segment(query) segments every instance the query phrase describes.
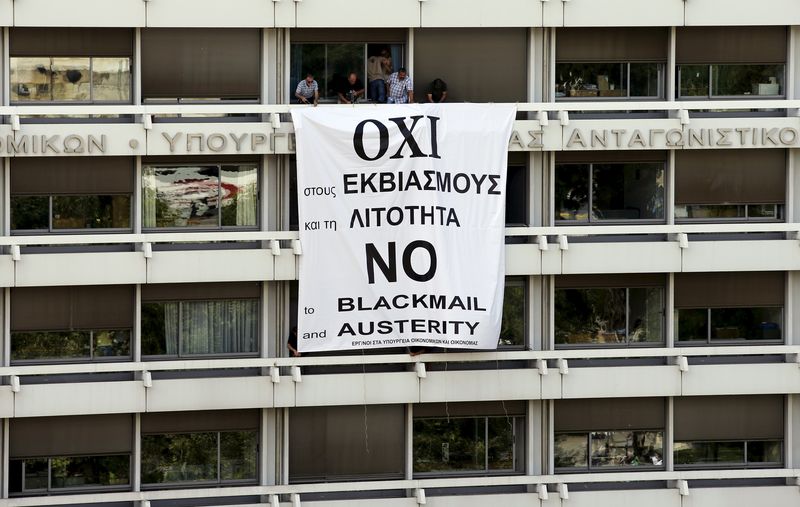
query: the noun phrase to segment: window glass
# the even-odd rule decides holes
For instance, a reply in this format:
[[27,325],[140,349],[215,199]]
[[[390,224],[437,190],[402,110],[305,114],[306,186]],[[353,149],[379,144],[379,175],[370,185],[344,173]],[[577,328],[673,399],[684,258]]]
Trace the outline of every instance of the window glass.
[[745,443],[742,441],[734,441],[730,442],[675,442],[674,446],[675,460],[676,465],[704,465],[711,464],[722,465],[743,464],[745,461]]
[[741,219],[746,218],[746,206],[742,205],[731,204],[715,205],[679,205],[675,207],[676,218],[699,219]]
[[709,94],[709,66],[705,65],[683,65],[679,67],[680,82],[679,91],[680,96],[687,97],[707,97]]
[[126,57],[116,57],[104,58],[96,57],[92,59],[92,85],[93,101],[100,101],[129,102],[131,86],[130,59]]
[[556,216],[558,220],[584,221],[588,220],[589,198],[589,164],[561,164],[556,167],[555,176],[555,186]]
[[677,317],[676,333],[677,331],[678,341],[696,341],[707,342],[708,338],[708,309],[676,309]]
[[21,464],[24,468],[24,483],[21,488],[25,491],[46,490],[48,487],[48,460],[44,459],[26,459]]
[[622,288],[599,288],[597,289],[556,289],[555,294],[555,343],[560,344],[593,344],[620,343],[625,341],[626,327],[626,290]]
[[232,481],[253,480],[257,478],[257,433],[252,431],[238,431],[234,432],[220,432],[220,468],[222,481]]
[[68,101],[88,101],[91,99],[90,72],[90,59],[87,57],[57,57],[52,59],[51,69],[52,71],[52,100],[57,102]]
[[257,226],[257,200],[258,196],[257,187],[258,178],[256,166],[244,166],[222,165],[221,170],[221,182],[222,196],[221,200],[222,214],[222,226]]
[[49,230],[49,197],[45,196],[15,196],[11,195],[11,230]]
[[91,352],[91,333],[87,331],[45,331],[37,332],[11,332],[11,352],[12,360],[77,359],[81,358],[86,359],[90,358]]
[[51,101],[52,97],[50,61],[50,57],[10,57],[11,101]]
[[440,419],[418,419],[414,421],[414,472],[475,471],[482,471],[486,469],[486,449],[485,445],[486,423],[486,418],[444,418]]
[[760,205],[756,204],[747,206],[747,212],[748,218],[763,219],[782,219],[782,208],[780,205],[772,204],[766,204]]
[[114,456],[60,457],[51,458],[51,489],[86,487],[93,486],[106,486],[125,485],[129,484],[130,457],[126,455],[116,455]]
[[629,325],[628,342],[660,342],[663,338],[664,291],[659,288],[631,288],[628,293],[629,301]]
[[[292,84],[293,88],[308,72],[313,74],[319,86],[320,98],[336,98],[336,91],[347,78],[349,72],[356,72],[364,82],[365,56],[365,44],[339,43],[341,44],[292,44]],[[294,88],[291,95],[294,96]]]
[[518,225],[526,226],[528,222],[527,215],[527,168],[524,166],[509,166],[507,174],[506,191],[506,211],[505,222],[507,226]]
[[592,218],[600,220],[664,219],[664,170],[662,164],[644,163],[630,163],[626,164],[593,164],[593,201]]
[[749,441],[746,443],[747,457],[747,463],[782,463],[782,441]]
[[129,195],[92,195],[62,196],[53,196],[53,229],[115,228],[130,228],[130,220],[131,204]]
[[587,441],[588,435],[584,433],[577,434],[555,434],[555,468],[584,468],[588,466],[588,446]]
[[637,431],[602,431],[590,433],[591,451],[591,467],[656,466],[661,466],[663,462],[663,434],[659,432]]
[[526,292],[523,280],[507,280],[504,293],[503,312],[499,344],[501,346],[521,346],[525,344],[525,320]]
[[557,97],[627,97],[627,64],[623,63],[557,63],[556,68],[557,84]]
[[111,357],[130,356],[130,330],[105,330],[103,331],[95,331],[92,333],[93,345],[93,355],[95,358],[104,357]]
[[630,97],[661,97],[661,92],[660,88],[661,80],[661,64],[655,63],[630,63]]
[[712,308],[710,314],[711,340],[782,340],[782,308],[760,308]]
[[515,465],[514,426],[514,422],[515,418],[509,417],[489,417],[487,420],[487,464],[489,470],[513,470]]
[[142,435],[141,448],[142,483],[148,484],[161,483],[196,482],[204,481],[213,482],[217,481],[218,433],[214,432],[202,433],[179,433],[152,435]]
[[776,96],[782,95],[783,65],[711,65],[711,72],[713,81],[712,88],[713,96],[736,96],[743,95]]
[[219,354],[254,353],[258,351],[258,332],[259,312],[257,298],[237,300],[193,301],[175,302],[143,302],[142,307],[142,354],[147,355],[176,355],[187,356],[209,354]]

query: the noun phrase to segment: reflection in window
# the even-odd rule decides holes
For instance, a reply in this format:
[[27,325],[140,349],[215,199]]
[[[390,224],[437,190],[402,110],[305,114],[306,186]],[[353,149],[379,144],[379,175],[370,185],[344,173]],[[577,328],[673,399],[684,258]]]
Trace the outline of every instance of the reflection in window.
[[676,319],[675,330],[678,341],[709,343],[715,342],[782,341],[782,307],[738,307],[736,308],[680,308],[675,310]]
[[758,96],[779,97],[784,95],[783,85],[784,65],[759,65],[726,64],[722,65],[682,65],[678,67],[679,81],[679,96],[683,98],[735,97],[742,96]]
[[555,289],[555,341],[556,345],[591,344],[604,344],[627,345],[642,343],[657,343],[663,341],[664,292],[662,288],[652,287],[648,288],[617,288]]
[[192,228],[215,229],[226,227],[253,227],[257,226],[258,178],[257,166],[249,164],[234,165],[174,166],[147,166],[143,168],[143,226],[147,228]]
[[675,466],[692,467],[712,466],[723,467],[752,467],[781,466],[783,462],[782,451],[782,440],[750,440],[746,441],[679,441],[674,443]]
[[189,356],[235,354],[252,354],[258,352],[258,299],[252,299],[167,302],[142,302],[142,355]]
[[637,431],[623,430],[621,431],[595,431],[587,433],[568,433],[555,435],[555,469],[580,469],[593,470],[605,468],[650,467],[663,467],[663,431]]
[[613,63],[556,63],[556,97],[583,98],[593,97],[610,98],[662,98],[663,65],[659,63],[628,63],[617,62]]
[[254,482],[257,477],[258,432],[254,431],[219,432],[173,433],[143,435],[141,440],[142,468],[142,484],[148,484],[243,482]]
[[717,221],[721,220],[740,221],[778,221],[783,220],[783,205],[777,204],[693,204],[689,205],[675,205],[675,217],[679,220],[710,220]]
[[521,437],[525,418],[510,416],[484,416],[480,417],[416,418],[413,425],[414,473],[462,473],[469,472],[480,473],[521,471],[521,452],[516,447]]
[[61,331],[20,331],[11,333],[11,361],[40,360],[90,360],[117,359],[130,357],[130,342],[131,330],[83,330]]
[[61,230],[103,229],[130,229],[131,203],[131,195],[61,195],[45,196],[11,195],[11,229],[15,231],[38,231],[51,232]]
[[560,164],[556,166],[555,187],[556,219],[560,221],[585,222],[643,220],[664,220],[664,167],[662,163],[604,163],[602,164]]
[[130,58],[123,57],[10,57],[11,77],[11,102],[35,101],[40,102],[130,102],[131,85]]
[[55,491],[108,488],[113,487],[124,489],[130,484],[130,455],[106,455],[104,456],[79,456],[15,459],[10,461],[9,480],[9,489],[12,494],[21,494],[44,493]]
[[[349,73],[355,72],[366,86],[367,84],[366,63],[368,57],[380,55],[382,50],[387,50],[390,54],[390,64],[394,71],[403,66],[403,44],[327,43],[303,43],[301,44],[291,44],[290,73],[290,92],[289,96],[294,97],[294,91],[297,84],[300,80],[304,79],[307,73],[313,74],[319,86],[320,100],[336,100],[337,92],[346,81]],[[372,100],[378,98],[368,96],[369,92],[368,86],[365,91],[368,99]]]

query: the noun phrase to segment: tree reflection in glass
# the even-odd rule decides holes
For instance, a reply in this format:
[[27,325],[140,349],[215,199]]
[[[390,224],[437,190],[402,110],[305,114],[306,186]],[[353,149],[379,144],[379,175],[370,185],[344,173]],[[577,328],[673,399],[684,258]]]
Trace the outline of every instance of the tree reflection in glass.
[[207,481],[217,481],[217,432],[208,432],[206,433],[179,433],[142,436],[142,482],[147,484]]
[[599,288],[595,289],[556,289],[555,294],[555,339],[558,344],[620,343],[625,341],[626,329],[626,290],[622,288]]

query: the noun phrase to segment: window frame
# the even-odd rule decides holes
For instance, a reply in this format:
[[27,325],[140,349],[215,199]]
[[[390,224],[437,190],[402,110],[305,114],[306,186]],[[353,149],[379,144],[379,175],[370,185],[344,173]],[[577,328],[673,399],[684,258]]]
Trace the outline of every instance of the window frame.
[[[782,468],[786,460],[785,453],[785,439],[766,438],[768,439],[756,438],[758,439],[733,439],[711,440],[709,439],[678,441],[673,442],[673,462],[676,470],[715,469],[752,469],[775,468]],[[739,463],[701,463],[679,464],[676,459],[677,449],[675,449],[675,444],[682,443],[696,444],[711,443],[737,443],[742,442],[744,447],[743,456],[743,461]],[[780,462],[748,462],[748,444],[756,442],[778,442],[780,446],[781,459]]]
[[[111,192],[113,193],[93,194],[16,194],[12,193],[8,203],[16,197],[39,197],[48,199],[48,229],[11,229],[10,235],[61,234],[122,234],[133,232],[134,207],[134,194]],[[129,222],[130,226],[126,228],[85,228],[55,229],[53,226],[53,218],[54,206],[53,201],[55,197],[99,197],[101,196],[125,196],[129,198]],[[13,208],[13,206],[9,212],[9,217]]]
[[[154,432],[142,433],[141,438],[148,436],[179,435],[202,434],[207,433],[216,434],[216,454],[217,458],[216,469],[216,481],[210,481],[205,480],[191,481],[163,482],[147,483],[142,481],[141,486],[142,490],[206,487],[212,485],[220,486],[243,485],[247,485],[258,484],[261,466],[260,460],[261,450],[260,440],[261,436],[261,429],[253,429],[249,430],[239,429],[237,430],[207,430],[160,432]],[[253,479],[239,480],[224,480],[221,478],[222,472],[221,447],[221,434],[224,433],[254,433],[256,438],[255,449],[255,476]],[[143,468],[140,464],[140,474],[143,478]],[[140,441],[140,449],[144,448]]]
[[[693,308],[687,307],[674,309],[674,321],[673,325],[674,333],[674,342],[683,346],[743,346],[766,345],[780,345],[784,343],[786,339],[785,330],[785,323],[786,319],[784,306],[768,306],[726,307],[707,307]],[[745,338],[730,340],[716,339],[712,339],[711,311],[716,310],[733,309],[731,308],[760,309],[758,308],[779,309],[781,319],[780,324],[781,340],[748,340]],[[679,325],[679,312],[682,310],[706,310],[706,323],[707,333],[706,340],[679,340],[679,334],[680,330]]]
[[[11,356],[12,352],[9,352],[10,360],[10,364],[15,365],[38,364],[63,364],[113,362],[124,362],[132,360],[133,354],[133,328],[104,328],[100,329],[80,329],[66,330],[12,331],[9,332],[9,344],[14,338],[14,334],[19,333],[40,333],[63,332],[89,332],[89,356],[69,358],[47,358],[25,359],[15,359]],[[124,331],[128,332],[128,354],[116,356],[96,356],[94,352],[95,350],[95,333],[108,331]]]
[[[666,94],[665,86],[666,74],[665,70],[667,63],[665,62],[613,61],[581,62],[579,61],[556,61],[556,71],[554,77],[554,90],[556,102],[583,101],[630,101],[634,100],[645,101],[660,101],[665,100]],[[558,96],[557,68],[559,64],[584,65],[604,64],[607,65],[625,65],[624,75],[626,76],[627,84],[625,96],[612,96],[608,97],[594,96],[584,97],[564,95],[565,96]],[[658,94],[654,96],[632,96],[630,80],[631,76],[631,64],[640,64],[640,63],[657,65],[658,69]]]
[[[72,56],[61,55],[57,56],[41,56],[9,56],[9,97],[11,97],[13,86],[11,79],[11,67],[13,67],[13,60],[17,58],[42,59],[46,58],[50,60],[48,71],[52,73],[53,61],[56,58],[89,58],[89,75],[90,97],[88,101],[84,100],[33,100],[27,101],[13,100],[9,101],[11,105],[87,105],[95,104],[108,105],[129,105],[133,103],[134,97],[134,70],[133,57],[129,55],[112,55],[94,56],[90,55]],[[128,101],[110,100],[96,100],[94,97],[94,58],[104,59],[109,58],[128,59],[129,90],[128,91],[129,97]]]
[[[623,162],[570,162],[556,163],[554,167],[553,189],[555,195],[555,185],[557,180],[556,173],[560,166],[586,166],[589,174],[587,181],[588,196],[587,205],[587,218],[583,220],[569,220],[559,218],[559,210],[555,208],[558,196],[554,195],[553,209],[554,223],[557,226],[613,225],[648,224],[666,224],[667,218],[667,204],[669,196],[669,190],[666,183],[669,176],[668,164],[663,161],[644,161],[640,162],[630,161]],[[594,206],[594,165],[610,165],[625,166],[631,164],[648,164],[659,165],[663,174],[663,178],[665,183],[663,187],[662,208],[663,218],[624,219],[599,219],[593,218]]]
[[[643,468],[654,471],[662,470],[666,470],[666,428],[657,429],[637,428],[612,430],[608,429],[596,429],[585,431],[554,431],[554,437],[560,435],[583,435],[585,438],[585,447],[587,459],[586,463],[586,467],[554,467],[555,474],[582,473],[625,472],[641,472]],[[612,433],[616,432],[641,433],[656,433],[661,435],[662,447],[661,451],[662,465],[646,464],[635,466],[592,466],[591,437],[592,433],[601,433],[603,432]],[[555,448],[553,452],[555,456]]]
[[[785,223],[785,203],[780,204],[774,203],[715,203],[713,204],[677,204],[674,206],[676,223],[718,223],[722,222],[731,223],[753,222],[760,223]],[[710,218],[678,217],[677,212],[678,208],[687,208],[695,206],[700,207],[723,206],[740,206],[744,208],[745,212],[744,217],[714,217]],[[776,218],[760,217],[749,217],[750,206],[774,206],[776,215]]]
[[[260,231],[262,220],[262,177],[261,173],[262,166],[261,162],[232,162],[228,163],[210,160],[194,164],[181,164],[177,163],[159,164],[142,164],[140,185],[141,197],[141,210],[142,232],[211,232],[240,231]],[[180,227],[173,226],[161,227],[156,226],[148,227],[144,225],[146,179],[145,172],[146,168],[163,169],[183,167],[210,167],[215,165],[218,171],[217,180],[218,203],[217,214],[217,227],[194,227],[190,226]],[[239,226],[222,226],[222,203],[223,187],[222,166],[253,166],[256,172],[255,213],[256,221],[255,225]],[[158,186],[155,186],[156,192],[158,192]]]
[[[261,349],[262,333],[261,324],[263,320],[263,312],[260,298],[235,297],[233,298],[213,299],[159,300],[153,300],[141,301],[141,305],[152,303],[155,304],[178,303],[178,315],[177,319],[178,331],[177,354],[145,354],[140,342],[142,360],[149,360],[200,359],[229,358],[259,357]],[[182,340],[183,334],[182,322],[183,312],[183,303],[192,302],[225,302],[227,301],[255,301],[257,309],[257,334],[255,338],[256,344],[256,350],[252,352],[217,353],[205,354],[183,354]],[[141,326],[141,311],[140,313],[140,328]]]
[[[554,344],[556,349],[581,349],[593,347],[602,348],[660,347],[665,346],[666,340],[666,286],[654,285],[653,286],[619,287],[555,287],[553,291],[574,290],[584,291],[589,290],[608,290],[621,289],[625,290],[625,309],[626,313],[625,318],[625,343],[557,343],[555,338],[556,324],[557,317],[555,311],[555,293],[554,296],[554,316],[553,320]],[[630,289],[658,289],[661,293],[662,300],[665,306],[661,311],[661,332],[662,336],[660,341],[630,342],[630,329],[631,325],[630,320],[631,315],[630,294]]]
[[[527,423],[527,415],[515,414],[505,415],[473,415],[451,416],[435,416],[413,417],[412,424],[412,438],[411,461],[412,474],[414,478],[481,476],[497,476],[520,475],[525,474],[524,465],[522,470],[517,470],[516,465],[521,452],[524,460],[525,453],[525,430]],[[414,451],[414,432],[413,428],[415,421],[430,420],[451,420],[454,419],[471,419],[484,421],[483,450],[484,448],[484,468],[480,470],[455,470],[419,472],[414,470],[416,459]],[[489,422],[491,418],[510,420],[512,431],[511,435],[512,441],[512,469],[489,469]],[[523,431],[518,431],[521,427]]]
[[[22,468],[21,473],[21,490],[18,492],[9,493],[10,497],[32,496],[44,494],[48,496],[55,494],[62,494],[77,493],[91,491],[128,491],[132,487],[133,457],[133,453],[116,453],[112,454],[99,454],[56,456],[20,458],[10,458],[8,462],[21,461]],[[52,460],[59,458],[78,458],[101,457],[113,457],[116,456],[124,456],[128,457],[128,484],[122,485],[91,485],[74,487],[58,488],[53,487],[52,482]],[[29,489],[25,489],[25,469],[28,461],[47,461],[47,488]]]
[[[743,97],[749,100],[780,100],[786,98],[786,62],[779,64],[751,63],[741,62],[739,63],[716,63],[680,64],[676,64],[676,72],[677,86],[675,87],[676,95],[678,100],[742,100]],[[779,83],[781,89],[781,93],[777,95],[715,95],[713,92],[713,67],[718,66],[735,66],[737,65],[769,66],[771,65],[782,66],[781,80]],[[681,95],[682,67],[690,67],[703,66],[707,67],[708,75],[708,95]]]

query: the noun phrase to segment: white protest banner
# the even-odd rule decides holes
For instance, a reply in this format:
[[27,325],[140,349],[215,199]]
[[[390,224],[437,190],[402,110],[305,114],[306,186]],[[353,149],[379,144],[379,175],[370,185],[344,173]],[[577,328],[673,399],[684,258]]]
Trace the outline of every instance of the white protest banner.
[[412,345],[472,349],[496,349],[501,324],[505,268],[504,234],[507,150],[515,113],[514,105],[488,104],[373,105],[353,108],[294,108],[292,114],[296,134],[300,238],[303,252],[300,258],[298,341],[300,351],[351,350]]

